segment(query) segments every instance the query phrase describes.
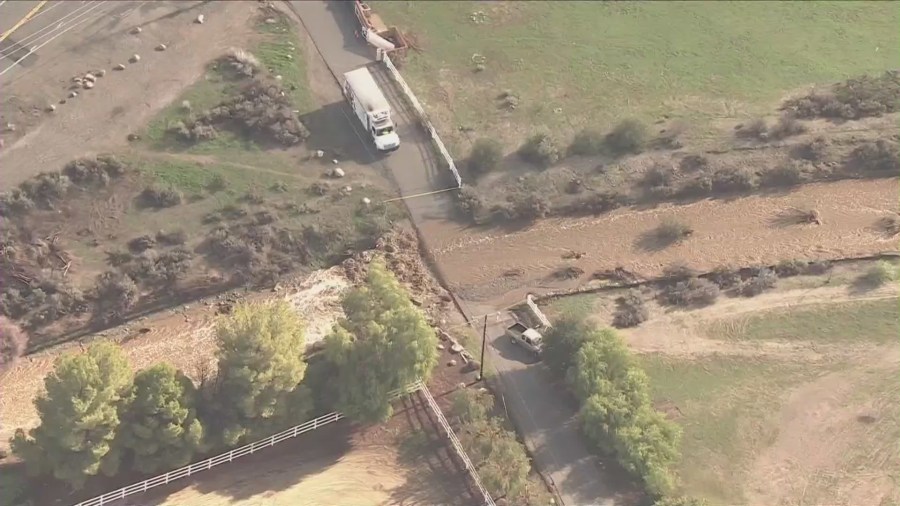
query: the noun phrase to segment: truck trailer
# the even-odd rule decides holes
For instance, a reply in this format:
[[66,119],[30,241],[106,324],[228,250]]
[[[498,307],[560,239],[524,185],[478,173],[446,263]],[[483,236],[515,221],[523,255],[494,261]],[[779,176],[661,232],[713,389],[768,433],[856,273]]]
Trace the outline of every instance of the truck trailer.
[[390,152],[399,148],[400,141],[391,117],[391,109],[387,100],[367,68],[363,67],[344,74],[343,93],[361,124],[373,141],[377,150],[383,152]]

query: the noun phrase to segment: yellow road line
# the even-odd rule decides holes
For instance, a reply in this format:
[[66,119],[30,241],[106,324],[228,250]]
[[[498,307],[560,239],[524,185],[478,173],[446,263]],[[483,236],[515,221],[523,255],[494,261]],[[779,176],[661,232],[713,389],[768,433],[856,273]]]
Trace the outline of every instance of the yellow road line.
[[30,20],[49,0],[42,0],[34,8],[12,27],[8,30],[0,34],[0,42],[1,42],[8,38],[12,33]]

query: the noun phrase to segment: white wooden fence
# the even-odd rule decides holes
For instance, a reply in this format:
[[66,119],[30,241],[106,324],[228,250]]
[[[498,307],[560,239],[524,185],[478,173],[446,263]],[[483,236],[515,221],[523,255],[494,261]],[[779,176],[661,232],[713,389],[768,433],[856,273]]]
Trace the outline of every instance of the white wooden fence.
[[[191,476],[219,465],[231,462],[235,459],[252,454],[257,451],[274,445],[344,418],[343,414],[336,412],[332,412],[265,438],[199,462],[194,463],[146,480],[107,493],[80,503],[74,506],[103,506],[132,495],[145,492],[153,488],[165,485],[177,480]],[[420,382],[416,382],[404,388],[390,393],[395,398],[410,394],[425,386]]]
[[454,177],[458,188],[461,186],[462,182],[454,161],[443,143],[421,104],[387,54],[383,54],[382,61],[392,77],[404,93],[407,99],[414,109],[424,127],[428,132],[433,143]]

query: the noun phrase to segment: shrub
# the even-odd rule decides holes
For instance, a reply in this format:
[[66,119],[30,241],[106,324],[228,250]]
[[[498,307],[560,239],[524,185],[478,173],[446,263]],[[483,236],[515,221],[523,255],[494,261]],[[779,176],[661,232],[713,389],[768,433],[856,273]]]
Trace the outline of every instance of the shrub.
[[789,277],[796,276],[806,273],[808,264],[806,261],[798,260],[782,260],[774,268],[774,272],[780,277]]
[[599,192],[593,191],[584,194],[572,203],[567,206],[565,210],[567,214],[601,214],[616,209],[628,203],[627,197],[619,193],[611,192]]
[[182,202],[182,194],[177,190],[173,188],[154,185],[145,188],[141,193],[139,197],[139,201],[143,206],[157,209],[171,207],[178,205]]
[[24,214],[35,208],[35,203],[31,200],[25,192],[18,188],[14,188],[8,192],[3,193],[0,197],[0,215],[6,217],[20,215]]
[[631,153],[639,153],[645,148],[648,138],[648,134],[646,126],[637,120],[631,119],[626,119],[619,123],[607,136],[605,142],[611,152],[619,155]]
[[851,154],[851,160],[855,162],[858,167],[864,171],[869,172],[879,172],[890,173],[895,176],[900,170],[900,151],[897,144],[882,140],[878,140],[864,144],[856,148]]
[[5,316],[0,316],[0,371],[12,365],[17,359],[23,355],[28,343],[28,338],[21,328]]
[[60,173],[42,173],[24,182],[20,186],[21,190],[33,201],[37,204],[52,208],[52,204],[56,201],[61,199],[67,192],[70,187],[70,181],[68,177]]
[[473,146],[468,161],[468,168],[475,174],[483,174],[494,169],[501,160],[503,155],[501,145],[495,139],[483,139],[476,140]]
[[651,188],[656,187],[668,187],[673,183],[675,176],[675,172],[671,167],[660,165],[655,165],[644,173],[641,183],[643,186]]
[[741,282],[741,278],[739,270],[726,266],[719,266],[712,271],[709,276],[710,281],[716,284],[721,289],[727,289],[739,285]]
[[576,134],[568,149],[569,154],[580,156],[593,156],[601,154],[604,149],[604,138],[602,134],[595,130],[591,129],[584,129]]
[[514,221],[522,220],[531,221],[548,216],[551,210],[549,201],[542,195],[536,192],[525,193],[521,192],[509,196],[506,204],[493,209],[495,215],[498,215],[507,220]]
[[896,71],[888,71],[877,77],[863,76],[846,80],[833,86],[830,94],[813,93],[807,96],[789,100],[784,104],[783,108],[798,117],[806,118],[821,117],[847,119],[857,119],[900,111],[900,74]]
[[81,158],[68,163],[64,168],[62,172],[75,184],[81,186],[105,186],[113,179],[122,176],[125,172],[127,167],[124,163],[115,157],[110,155],[105,155],[94,158]]
[[831,262],[826,260],[819,260],[817,261],[813,261],[808,263],[805,270],[805,274],[810,275],[821,275],[827,273],[833,266]]
[[780,166],[763,172],[760,179],[760,186],[767,187],[781,187],[794,186],[800,184],[803,179],[803,173],[800,165],[793,163],[787,163]]
[[625,328],[637,326],[645,321],[649,318],[649,312],[645,305],[644,299],[641,296],[639,291],[635,290],[630,290],[625,295],[617,299],[617,308],[614,314],[613,321],[613,325],[619,328]]
[[739,129],[737,133],[741,137],[749,138],[759,140],[767,140],[769,137],[769,129],[765,119],[760,118],[753,121]]
[[155,239],[158,243],[169,246],[181,245],[185,243],[187,239],[186,233],[182,230],[177,230],[169,232],[161,230],[156,233]]
[[719,287],[714,283],[706,279],[694,277],[667,287],[663,293],[663,297],[666,302],[673,305],[682,306],[703,306],[711,304],[716,300],[719,295],[720,291]]
[[777,282],[777,276],[775,272],[767,268],[762,268],[756,275],[743,282],[740,287],[739,292],[742,296],[751,297],[758,295],[770,289],[774,288]]
[[224,58],[231,68],[238,73],[251,78],[259,69],[261,65],[258,59],[250,52],[240,48],[229,48]]
[[228,185],[228,180],[221,174],[214,174],[205,186],[208,191],[215,193],[227,189]]
[[138,288],[134,281],[127,276],[116,272],[106,272],[98,276],[94,291],[97,306],[95,316],[101,321],[107,323],[121,320],[125,313],[135,305],[139,297]]
[[869,288],[876,288],[882,286],[894,278],[894,268],[888,263],[884,261],[879,261],[868,269],[858,280],[859,285]]
[[831,144],[827,138],[819,136],[811,141],[802,145],[798,150],[798,154],[800,158],[811,161],[822,161],[827,157]]
[[156,245],[156,241],[153,237],[148,235],[146,235],[135,238],[128,242],[128,246],[129,250],[135,253],[140,253],[144,251],[152,248]]
[[662,272],[662,277],[666,280],[671,282],[685,280],[697,276],[699,272],[682,262],[674,262],[665,267]]
[[464,184],[459,190],[456,201],[457,207],[462,214],[472,221],[477,221],[478,217],[484,208],[484,203],[482,199],[475,188]]
[[690,236],[693,232],[692,227],[686,223],[678,220],[669,218],[662,221],[655,231],[656,238],[662,243],[666,245],[677,243]]
[[311,184],[308,190],[314,195],[321,196],[328,194],[331,188],[329,184],[325,182],[319,181]]
[[723,193],[740,192],[752,190],[755,186],[754,178],[752,174],[746,171],[735,168],[727,168],[716,171],[713,175],[711,184],[714,191]]
[[560,150],[555,140],[545,133],[538,133],[529,138],[519,150],[519,155],[525,160],[533,164],[544,167],[548,167],[556,163],[560,160]]
[[768,137],[779,140],[804,133],[807,131],[807,127],[794,117],[789,115],[783,115],[775,126],[770,129]]
[[700,174],[695,178],[687,181],[676,191],[676,195],[682,197],[703,197],[709,195],[713,190],[713,180],[708,174]]
[[679,164],[679,168],[683,171],[688,172],[704,170],[708,169],[710,165],[709,160],[706,156],[695,154],[689,154],[684,157]]

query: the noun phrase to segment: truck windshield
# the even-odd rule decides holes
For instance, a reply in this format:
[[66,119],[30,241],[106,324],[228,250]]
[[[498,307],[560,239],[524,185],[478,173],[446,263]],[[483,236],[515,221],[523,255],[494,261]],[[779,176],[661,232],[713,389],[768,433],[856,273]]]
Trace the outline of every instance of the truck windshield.
[[392,126],[388,126],[378,129],[376,129],[375,132],[376,136],[380,136],[390,134],[394,132],[394,128]]

